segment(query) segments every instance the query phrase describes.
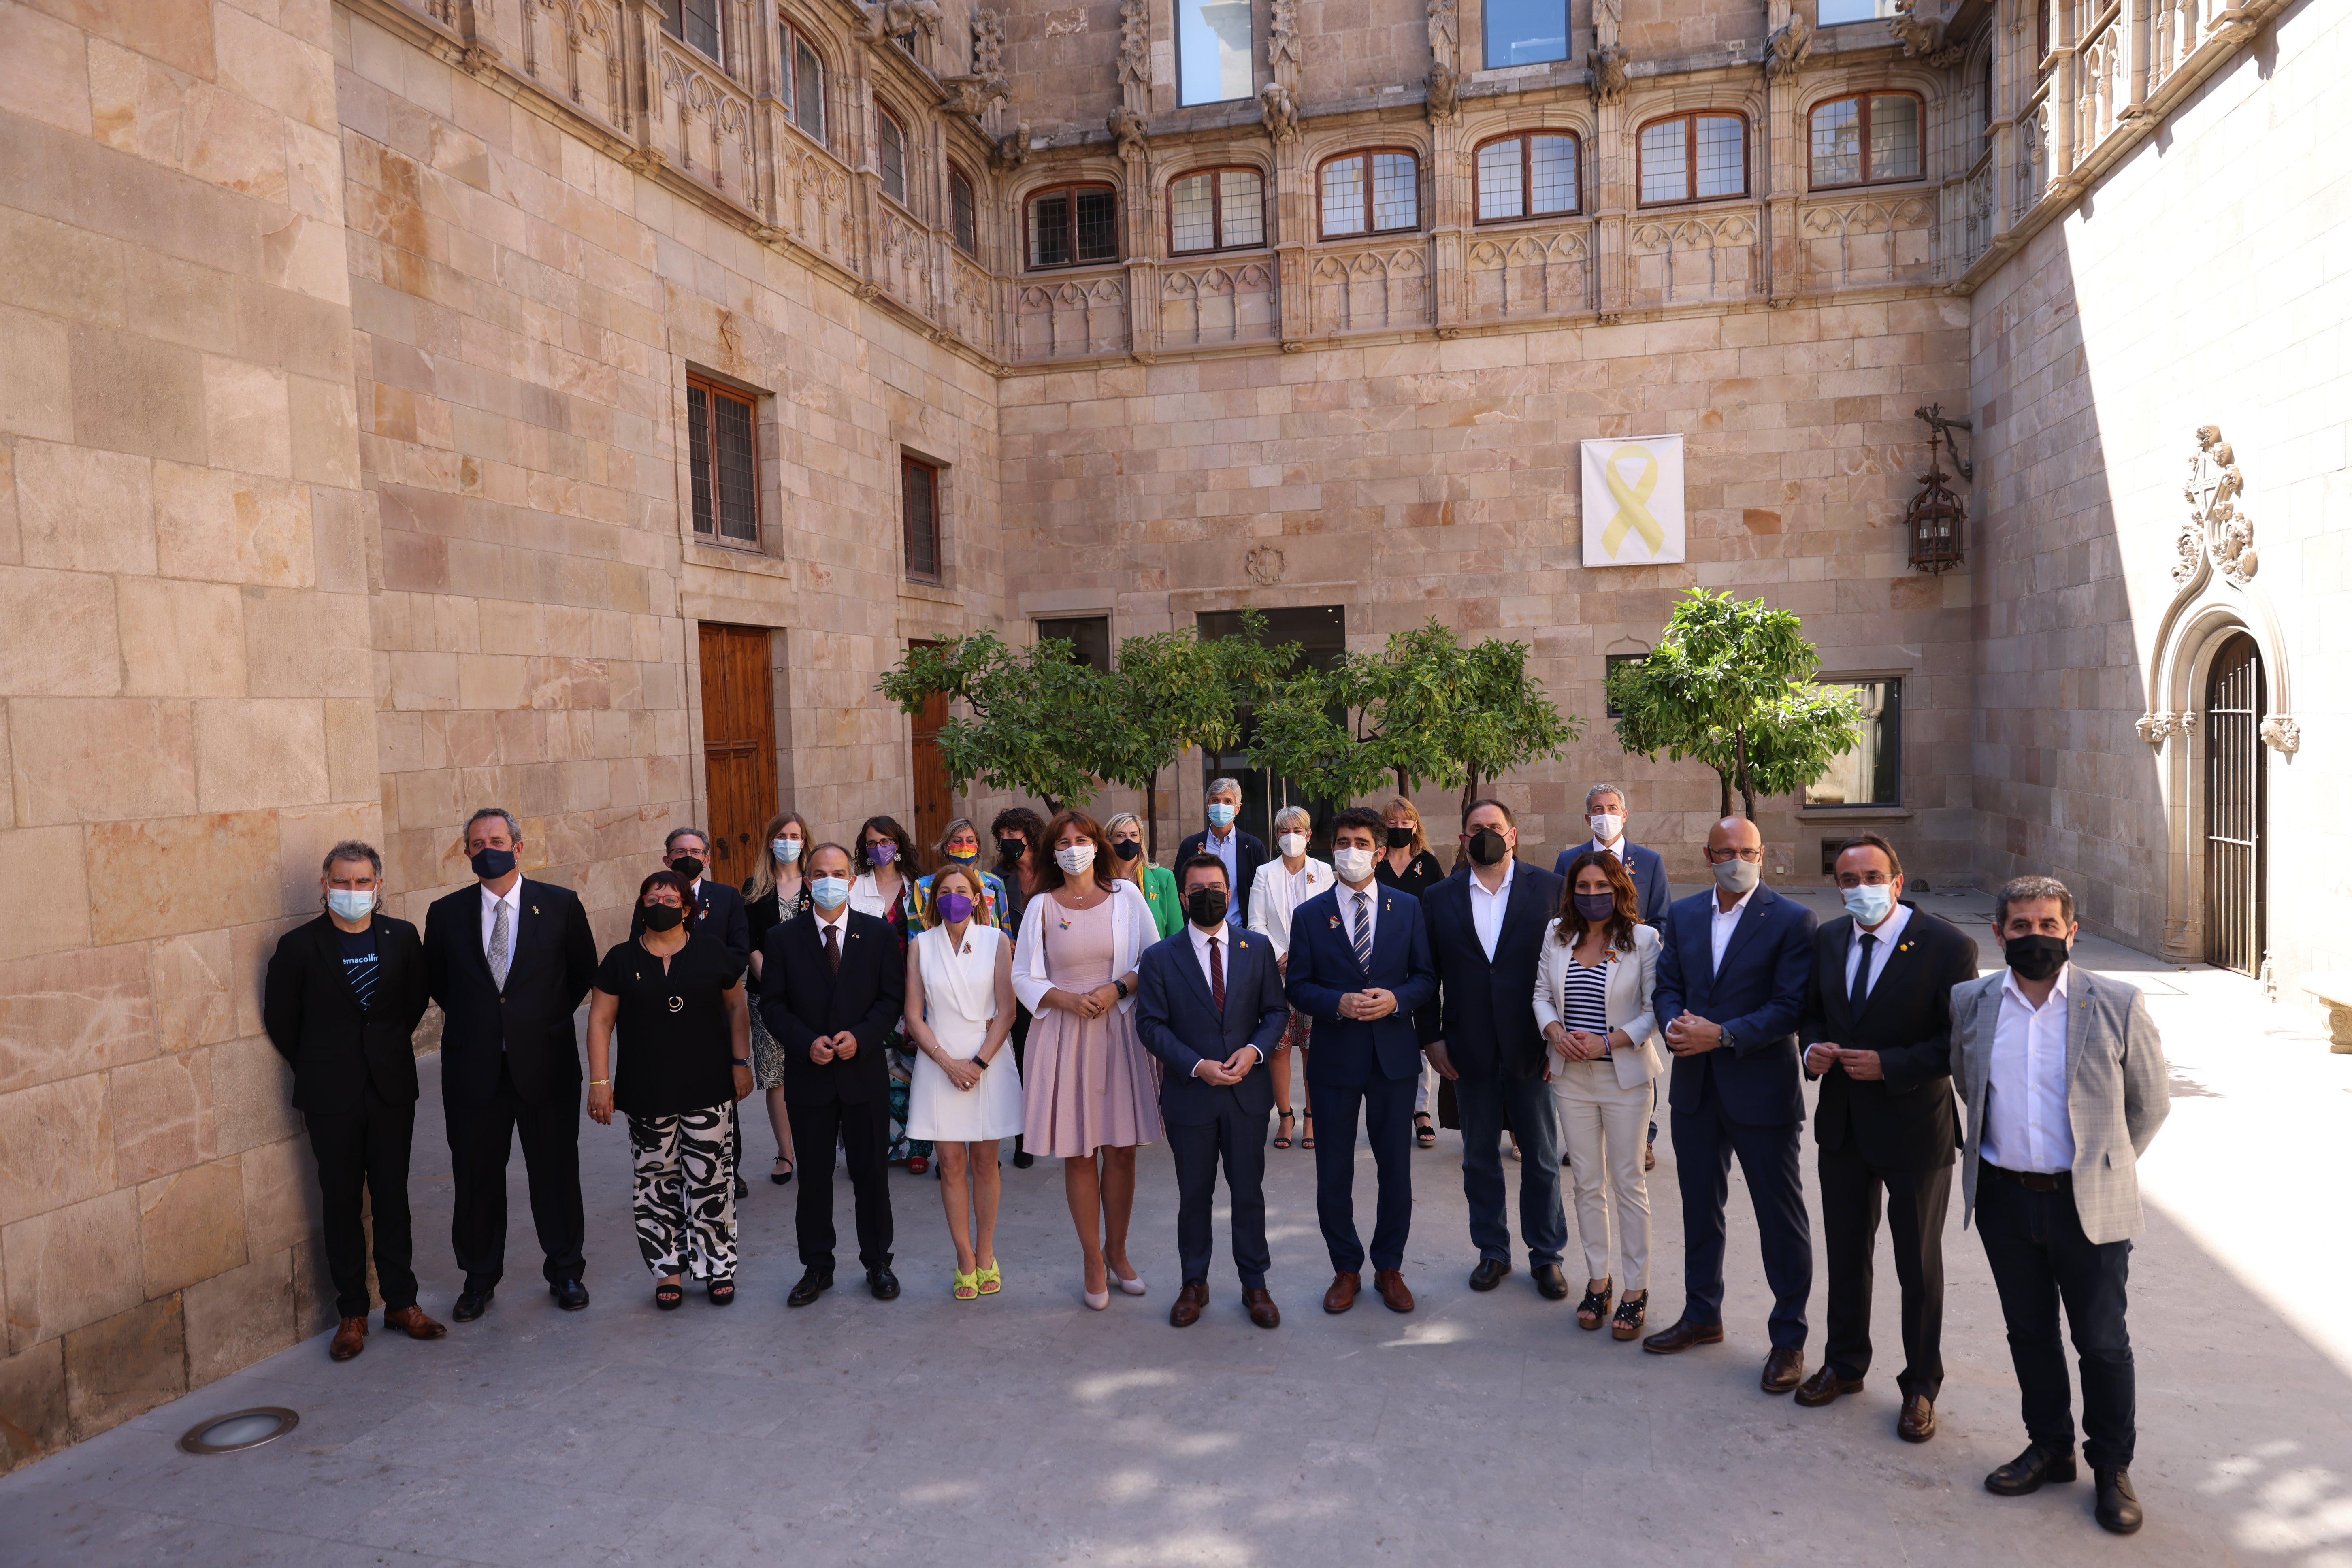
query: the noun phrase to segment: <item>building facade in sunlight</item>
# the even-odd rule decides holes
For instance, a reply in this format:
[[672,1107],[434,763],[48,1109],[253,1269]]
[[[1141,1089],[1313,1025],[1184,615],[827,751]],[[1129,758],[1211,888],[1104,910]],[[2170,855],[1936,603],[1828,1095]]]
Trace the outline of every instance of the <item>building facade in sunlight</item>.
[[[187,0],[105,9],[47,0],[0,8],[0,1442],[13,1465],[291,1343],[324,1321],[306,1152],[258,1017],[257,973],[278,935],[315,910],[318,856],[347,836],[381,845],[400,914],[466,879],[457,825],[478,804],[514,809],[533,873],[579,887],[606,936],[668,826],[707,823],[732,878],[782,802],[833,837],[889,811],[928,842],[950,816],[1003,803],[950,796],[930,734],[872,692],[908,645],[987,627],[1105,657],[1119,638],[1262,612],[1320,656],[1423,622],[1528,643],[1536,673],[1585,729],[1565,759],[1504,780],[1531,855],[1576,842],[1588,784],[1624,785],[1638,838],[1694,880],[1714,777],[1618,751],[1601,690],[1611,659],[1641,657],[1681,590],[1724,587],[1802,613],[1828,679],[1863,689],[1864,740],[1810,792],[1763,805],[1771,876],[1804,880],[1858,826],[1890,836],[1919,881],[1984,884],[2028,868],[2065,877],[2096,931],[2165,955],[2297,978],[2352,963],[2352,889],[2336,867],[2348,438],[2347,20],[2324,0],[348,0],[285,8]],[[1583,545],[1582,450],[1679,442],[1680,497],[1618,464],[1619,507],[1681,507],[1683,549]],[[1906,512],[1930,468],[1925,407],[1951,419],[1969,513],[1956,569],[1918,571]],[[1193,826],[1213,757],[1171,771],[1163,837]],[[1247,821],[1306,789],[1250,772]]]

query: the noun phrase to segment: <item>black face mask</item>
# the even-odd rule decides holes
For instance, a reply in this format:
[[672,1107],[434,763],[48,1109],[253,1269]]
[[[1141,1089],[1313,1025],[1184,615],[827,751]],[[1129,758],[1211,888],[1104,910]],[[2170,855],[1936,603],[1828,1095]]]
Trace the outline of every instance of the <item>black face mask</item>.
[[1026,847],[1024,839],[1001,837],[996,841],[1001,859],[1007,864],[1020,860]]
[[514,869],[517,863],[515,855],[511,850],[493,847],[486,847],[474,853],[469,859],[470,866],[477,877],[485,879],[498,879]]
[[1468,851],[1472,859],[1480,866],[1492,866],[1502,861],[1508,853],[1507,842],[1501,834],[1490,828],[1482,828],[1473,834],[1469,841]]
[[1133,860],[1140,855],[1142,847],[1139,841],[1122,839],[1115,842],[1113,846],[1115,855],[1122,861]]
[[666,932],[677,927],[682,921],[684,912],[679,907],[666,904],[645,906],[643,912],[646,927],[654,931]]
[[1228,894],[1222,889],[1211,885],[1194,888],[1186,897],[1186,910],[1191,921],[1205,930],[1216,926],[1224,921],[1228,908]]
[[703,861],[692,856],[680,856],[671,863],[671,868],[678,875],[691,882],[700,877],[706,868]]
[[1408,827],[1392,827],[1386,828],[1386,844],[1391,849],[1404,848],[1411,845],[1412,838],[1412,830]]
[[2009,938],[2004,944],[2004,960],[2020,979],[2036,983],[2052,979],[2068,960],[2069,947],[2063,939],[2042,933]]

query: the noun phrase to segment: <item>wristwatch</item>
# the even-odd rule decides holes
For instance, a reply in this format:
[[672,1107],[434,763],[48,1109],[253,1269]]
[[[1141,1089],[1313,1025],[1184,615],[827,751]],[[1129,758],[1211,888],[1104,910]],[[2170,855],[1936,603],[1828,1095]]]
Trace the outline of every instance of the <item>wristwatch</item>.
[[1732,1031],[1727,1027],[1719,1029],[1719,1044],[1722,1048],[1736,1050],[1734,1037]]
[[1123,980],[1114,980],[1114,985],[1121,1001],[1129,998],[1131,994],[1129,989]]

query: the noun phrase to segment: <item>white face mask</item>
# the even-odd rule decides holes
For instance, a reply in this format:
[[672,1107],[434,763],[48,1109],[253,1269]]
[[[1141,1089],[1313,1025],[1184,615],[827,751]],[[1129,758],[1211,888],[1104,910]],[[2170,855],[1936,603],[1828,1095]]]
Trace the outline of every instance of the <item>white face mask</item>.
[[334,889],[328,892],[328,905],[334,914],[348,921],[356,921],[368,918],[373,910],[377,895],[374,889]]
[[1066,875],[1076,876],[1083,874],[1089,869],[1095,858],[1096,850],[1093,842],[1086,841],[1057,848],[1055,855],[1055,861]]
[[1334,848],[1332,858],[1335,869],[1341,879],[1352,884],[1363,882],[1373,875],[1375,863],[1374,851],[1356,847]]
[[1603,844],[1613,843],[1622,836],[1625,819],[1622,814],[1595,814],[1589,817],[1589,823],[1596,841]]
[[1295,833],[1281,834],[1277,839],[1277,848],[1286,858],[1296,858],[1304,856],[1307,846],[1307,836]]
[[798,839],[777,838],[772,841],[771,847],[775,859],[781,863],[790,865],[797,862],[803,848],[802,841]]
[[831,876],[819,876],[810,880],[811,896],[817,907],[828,910],[839,908],[847,901],[850,890],[850,884],[847,879]]

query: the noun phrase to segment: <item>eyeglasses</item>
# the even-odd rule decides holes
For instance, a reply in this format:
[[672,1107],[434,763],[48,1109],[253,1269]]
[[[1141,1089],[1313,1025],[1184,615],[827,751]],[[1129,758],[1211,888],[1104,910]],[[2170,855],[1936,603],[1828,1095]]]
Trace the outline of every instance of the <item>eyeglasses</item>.
[[1835,884],[1842,889],[1850,889],[1862,886],[1878,887],[1890,884],[1894,879],[1887,874],[1880,871],[1874,870],[1860,874],[1847,873],[1836,874]]
[[1710,847],[1705,851],[1710,863],[1727,863],[1735,858],[1751,863],[1759,863],[1763,858],[1762,847],[1741,848],[1727,848],[1719,849]]

